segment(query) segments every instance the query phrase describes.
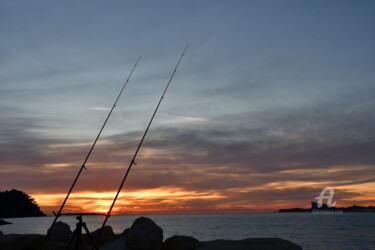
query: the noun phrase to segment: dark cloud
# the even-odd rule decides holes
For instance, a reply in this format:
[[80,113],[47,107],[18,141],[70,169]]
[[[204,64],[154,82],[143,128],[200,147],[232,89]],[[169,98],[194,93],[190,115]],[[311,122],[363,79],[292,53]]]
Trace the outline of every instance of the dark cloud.
[[43,139],[38,136],[30,130],[37,128],[33,124],[35,123],[35,119],[26,117],[19,117],[3,116],[3,118],[0,122],[0,146],[1,144],[0,155],[3,165],[15,165],[19,164],[31,166],[36,166],[46,160],[42,155],[44,147],[53,142],[53,140]]
[[[346,107],[326,109],[326,105],[317,105],[316,107],[304,110],[280,110],[254,116],[250,114],[237,114],[237,120],[255,119],[256,127],[235,126],[242,123],[215,124],[200,128],[154,127],[149,133],[137,159],[138,164],[134,166],[125,186],[126,190],[147,189],[162,187],[181,187],[187,190],[220,191],[262,187],[270,183],[287,181],[336,183],[350,185],[373,182],[374,178],[367,175],[372,170],[375,160],[373,154],[375,143],[372,123],[367,119],[374,111],[361,109],[360,112]],[[90,142],[83,144],[74,141],[46,138],[32,131],[35,127],[33,119],[25,118],[13,118],[3,121],[1,154],[3,164],[14,166],[3,174],[8,184],[22,181],[24,186],[34,189],[42,189],[57,192],[69,186],[89,148]],[[83,172],[78,189],[95,191],[116,189],[139,142],[142,131],[135,131],[124,134],[107,137],[99,142],[87,164],[88,170]],[[283,198],[280,192],[273,190],[273,195]],[[66,167],[52,166],[66,162]],[[257,195],[252,190],[251,195]],[[20,169],[25,172],[19,174]],[[99,181],[96,176],[101,176]]]

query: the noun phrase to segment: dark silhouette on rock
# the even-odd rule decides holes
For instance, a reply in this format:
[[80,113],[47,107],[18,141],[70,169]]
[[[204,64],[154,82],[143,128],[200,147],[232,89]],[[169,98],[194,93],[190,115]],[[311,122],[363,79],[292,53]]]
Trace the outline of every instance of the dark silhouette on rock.
[[39,207],[33,198],[24,192],[13,189],[14,190],[8,191],[0,192],[0,217],[5,218],[28,217],[47,216],[42,212],[41,212]]
[[136,219],[130,229],[128,234],[127,245],[128,248],[134,250],[160,250],[162,246],[163,238],[163,230],[154,222],[150,218],[141,217]]

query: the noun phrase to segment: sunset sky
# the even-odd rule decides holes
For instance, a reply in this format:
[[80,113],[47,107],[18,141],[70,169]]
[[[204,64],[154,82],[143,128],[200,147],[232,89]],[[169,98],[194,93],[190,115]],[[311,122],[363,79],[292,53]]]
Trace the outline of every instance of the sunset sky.
[[268,211],[290,207],[308,207],[325,187],[334,187],[336,206],[361,205],[375,205],[375,1],[221,1],[215,0],[163,1],[57,1],[0,1],[0,191],[18,189],[32,195],[45,212],[57,211],[130,71],[138,57],[142,58],[111,117],[66,206],[65,211],[103,212],[107,211],[165,86],[186,44],[190,45],[163,101],[115,207],[114,213],[215,212],[232,211]]

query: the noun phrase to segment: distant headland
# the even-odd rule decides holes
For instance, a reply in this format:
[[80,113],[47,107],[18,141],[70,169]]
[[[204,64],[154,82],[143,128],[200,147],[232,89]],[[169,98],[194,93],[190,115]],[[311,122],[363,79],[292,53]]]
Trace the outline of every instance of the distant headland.
[[34,199],[23,191],[13,189],[9,191],[0,191],[0,218],[7,218],[26,217],[30,217],[47,216],[40,209],[38,205]]
[[318,203],[314,202],[311,202],[311,208],[295,208],[281,209],[277,211],[280,212],[309,212],[320,211],[324,211],[339,212],[337,211],[344,212],[375,212],[375,206],[367,206],[369,207],[363,206],[356,206],[356,205],[345,207],[337,207],[331,206],[333,207],[329,207],[325,204],[321,204],[323,205],[319,208]]

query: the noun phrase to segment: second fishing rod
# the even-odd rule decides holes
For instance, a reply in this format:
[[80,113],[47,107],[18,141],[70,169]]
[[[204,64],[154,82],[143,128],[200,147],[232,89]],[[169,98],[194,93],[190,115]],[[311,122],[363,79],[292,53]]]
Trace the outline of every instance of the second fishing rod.
[[182,53],[175,67],[173,72],[170,77],[168,82],[164,90],[153,114],[143,135],[138,146],[130,163],[121,182],[117,192],[111,205],[107,213],[104,221],[100,230],[98,238],[100,238],[101,233],[107,221],[111,214],[113,208],[116,202],[125,182],[132,167],[135,163],[135,160],[150,127],[158,110],[161,103],[170,84],[185,53],[189,45],[187,44]]

